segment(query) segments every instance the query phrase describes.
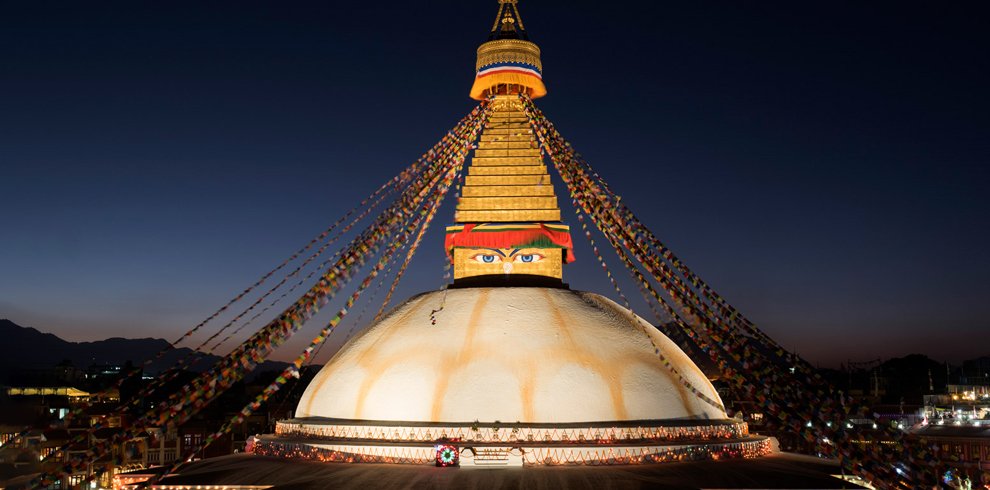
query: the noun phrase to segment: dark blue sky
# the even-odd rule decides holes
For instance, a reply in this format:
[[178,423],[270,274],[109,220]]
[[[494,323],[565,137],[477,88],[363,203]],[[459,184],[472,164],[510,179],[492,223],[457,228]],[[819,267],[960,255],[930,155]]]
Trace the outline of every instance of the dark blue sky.
[[[642,219],[704,278],[781,343],[824,365],[920,352],[951,361],[990,353],[987,168],[990,152],[987,10],[983,2],[604,2],[523,0],[520,7],[532,39],[541,46],[549,95],[537,103]],[[421,2],[67,2],[21,1],[0,4],[0,316],[73,340],[148,336],[174,338],[285,257],[426,149],[475,104],[466,97],[473,77],[474,51],[487,34],[497,6],[495,0]],[[401,290],[403,295],[440,286],[440,236],[431,234]],[[579,263],[564,271],[572,287],[613,295],[578,236]],[[437,225],[452,219],[448,208]]]

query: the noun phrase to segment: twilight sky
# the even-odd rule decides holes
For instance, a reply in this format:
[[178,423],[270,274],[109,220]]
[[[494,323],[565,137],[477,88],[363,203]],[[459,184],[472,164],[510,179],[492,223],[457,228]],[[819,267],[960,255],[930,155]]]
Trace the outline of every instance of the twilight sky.
[[[987,13],[984,2],[610,2],[523,0],[520,5],[531,39],[541,46],[549,95],[537,103],[646,224],[707,281],[782,344],[823,365],[919,352],[950,361],[990,354],[990,260],[988,256],[990,113]],[[4,2],[0,11],[0,317],[75,341],[114,336],[175,338],[242,290],[422,153],[475,104],[466,96],[473,77],[474,49],[484,40],[497,8],[495,0],[404,2],[115,1],[52,2]],[[400,297],[441,286],[441,237],[432,232],[402,285]],[[579,262],[564,271],[571,287],[615,296],[580,236],[575,237]],[[434,229],[453,219],[447,204]]]

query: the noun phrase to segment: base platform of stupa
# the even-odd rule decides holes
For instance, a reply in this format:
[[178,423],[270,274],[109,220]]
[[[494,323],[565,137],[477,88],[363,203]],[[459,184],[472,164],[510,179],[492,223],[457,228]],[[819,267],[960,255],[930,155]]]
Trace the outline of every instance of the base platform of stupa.
[[650,420],[549,424],[441,423],[352,420],[305,418],[278,422],[275,434],[258,437],[251,448],[255,454],[327,462],[434,464],[438,461],[438,451],[445,447],[454,448],[460,466],[612,465],[759,457],[771,453],[771,442],[766,436],[750,435],[746,423],[733,420]]

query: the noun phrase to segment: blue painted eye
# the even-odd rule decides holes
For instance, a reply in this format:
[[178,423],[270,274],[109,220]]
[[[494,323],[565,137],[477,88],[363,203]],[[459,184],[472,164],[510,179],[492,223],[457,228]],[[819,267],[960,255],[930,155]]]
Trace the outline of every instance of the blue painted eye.
[[525,263],[533,263],[541,261],[545,257],[540,254],[524,254],[522,255],[518,255],[514,258],[516,262]]
[[499,256],[492,254],[477,254],[470,258],[481,263],[489,264],[501,262],[501,260]]
[[534,258],[534,256],[530,254],[531,255],[524,255],[520,256],[520,261],[526,263],[533,262]]

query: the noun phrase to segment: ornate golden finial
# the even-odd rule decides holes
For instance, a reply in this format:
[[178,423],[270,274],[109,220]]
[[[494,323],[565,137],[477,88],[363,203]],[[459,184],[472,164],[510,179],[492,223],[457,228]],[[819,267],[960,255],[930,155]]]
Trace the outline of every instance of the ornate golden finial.
[[523,25],[521,17],[518,10],[518,0],[499,0],[501,4],[507,4],[511,5],[513,11],[515,11],[515,17],[518,22],[519,28],[524,30],[525,29]]
[[[499,0],[499,9],[488,40],[511,38],[527,39],[521,16],[518,9],[518,0]],[[517,28],[519,32],[515,32]]]
[[503,17],[501,31],[515,31],[515,21],[510,14]]
[[495,94],[508,94],[524,92],[532,98],[543,97],[547,92],[542,80],[542,66],[539,47],[530,41],[517,6],[517,0],[499,0],[499,9],[487,42],[479,46],[476,68],[476,79],[470,93],[471,98],[480,100]]

